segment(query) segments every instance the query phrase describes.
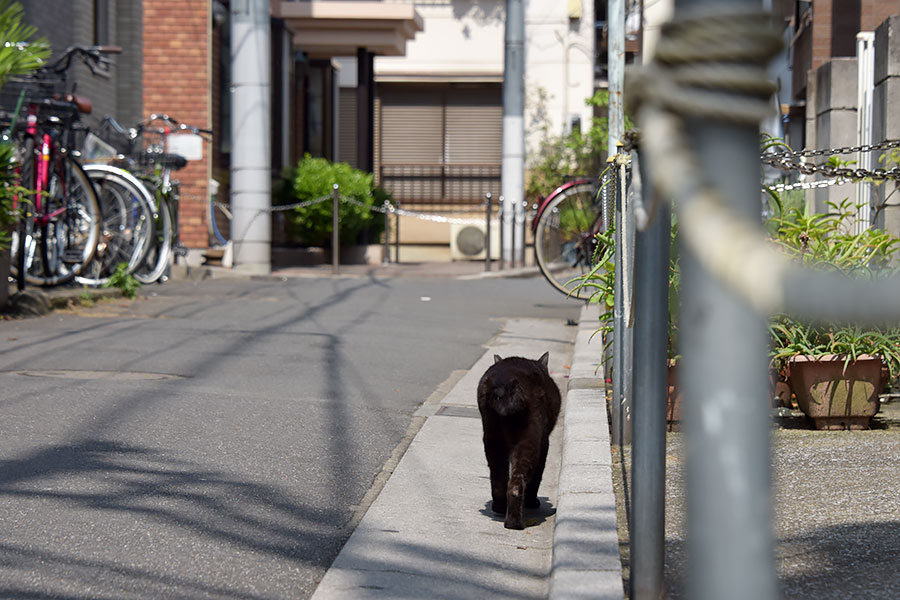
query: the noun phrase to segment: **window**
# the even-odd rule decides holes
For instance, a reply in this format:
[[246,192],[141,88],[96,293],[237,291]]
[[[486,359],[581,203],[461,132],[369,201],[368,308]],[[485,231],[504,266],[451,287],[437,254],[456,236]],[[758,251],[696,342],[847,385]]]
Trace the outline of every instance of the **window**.
[[94,14],[94,22],[93,45],[110,45],[110,36],[109,15],[110,11],[109,0],[94,0],[93,4]]

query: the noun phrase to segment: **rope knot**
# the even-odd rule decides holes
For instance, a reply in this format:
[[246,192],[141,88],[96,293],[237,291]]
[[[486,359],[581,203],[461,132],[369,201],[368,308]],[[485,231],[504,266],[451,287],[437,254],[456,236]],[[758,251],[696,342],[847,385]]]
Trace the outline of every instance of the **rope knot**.
[[653,104],[662,109],[684,116],[698,116],[724,121],[758,124],[760,120],[772,114],[771,96],[775,89],[766,72],[767,63],[783,48],[783,42],[773,29],[770,16],[762,13],[722,13],[709,16],[680,18],[663,26],[653,62],[641,68],[629,68],[626,72],[625,97],[631,111],[636,115],[643,104]]

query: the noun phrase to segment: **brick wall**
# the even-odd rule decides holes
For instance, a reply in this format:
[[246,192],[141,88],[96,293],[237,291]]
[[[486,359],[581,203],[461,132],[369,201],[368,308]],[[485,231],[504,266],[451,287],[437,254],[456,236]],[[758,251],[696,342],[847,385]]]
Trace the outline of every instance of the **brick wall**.
[[889,17],[896,15],[900,15],[900,0],[864,0],[862,4],[861,17],[861,31],[874,31]]
[[[143,0],[143,53],[144,57],[143,90],[144,114],[165,113],[182,122],[206,128],[211,126],[210,103],[210,0]],[[203,160],[189,162],[187,167],[177,173],[182,193],[179,217],[179,224],[182,243],[189,248],[207,248],[208,236],[206,221],[210,147],[205,143]]]

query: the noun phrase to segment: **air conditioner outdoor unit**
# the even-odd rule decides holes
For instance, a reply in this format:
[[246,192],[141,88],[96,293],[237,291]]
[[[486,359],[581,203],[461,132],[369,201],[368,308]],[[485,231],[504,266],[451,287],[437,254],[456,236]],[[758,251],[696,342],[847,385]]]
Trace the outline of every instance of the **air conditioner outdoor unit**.
[[[476,223],[450,223],[450,248],[451,260],[484,260],[486,244],[485,223]],[[500,255],[500,230],[498,221],[491,221],[491,259],[498,259]]]

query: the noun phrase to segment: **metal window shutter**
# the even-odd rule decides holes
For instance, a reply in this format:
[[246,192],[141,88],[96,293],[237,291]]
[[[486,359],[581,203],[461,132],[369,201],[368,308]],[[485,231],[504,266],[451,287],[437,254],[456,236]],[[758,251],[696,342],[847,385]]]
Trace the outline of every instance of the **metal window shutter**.
[[380,96],[380,146],[379,150],[380,182],[400,201],[429,201],[442,198],[440,167],[442,160],[443,113],[441,89],[422,86],[385,86],[379,86]]
[[438,90],[416,87],[404,87],[390,88],[386,86],[381,98],[381,115],[382,137],[381,158],[384,163],[439,163],[442,159],[442,115],[441,94]]
[[447,164],[446,197],[457,202],[480,202],[487,192],[499,194],[497,183],[500,173],[500,165],[502,161],[502,94],[499,84],[473,88],[453,87],[446,96],[446,114],[445,154]]
[[446,157],[448,163],[461,163],[500,164],[502,157],[502,101],[500,85],[472,88],[454,88],[447,94],[446,117]]

